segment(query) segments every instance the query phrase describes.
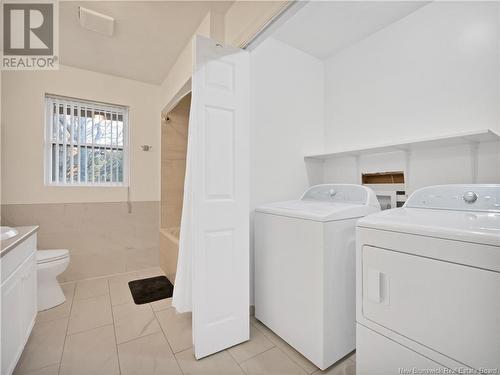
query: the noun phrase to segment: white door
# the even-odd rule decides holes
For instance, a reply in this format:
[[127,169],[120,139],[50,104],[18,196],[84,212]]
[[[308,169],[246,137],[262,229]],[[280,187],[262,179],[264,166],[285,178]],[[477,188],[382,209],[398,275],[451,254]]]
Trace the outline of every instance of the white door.
[[246,51],[222,45],[212,40],[197,36],[195,42],[195,63],[192,81],[192,118],[190,122],[195,147],[191,165],[193,242],[192,269],[193,337],[196,358],[201,358],[232,346],[249,339],[249,105],[249,55]]

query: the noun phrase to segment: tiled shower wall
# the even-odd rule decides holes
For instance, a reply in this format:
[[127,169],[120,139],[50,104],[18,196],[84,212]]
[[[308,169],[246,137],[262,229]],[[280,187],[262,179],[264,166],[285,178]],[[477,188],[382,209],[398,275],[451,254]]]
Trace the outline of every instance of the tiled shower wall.
[[163,116],[161,132],[161,217],[160,244],[160,267],[172,281],[177,269],[180,227],[182,212],[184,183],[186,167],[186,161],[191,94],[187,94],[167,116]]
[[71,258],[68,268],[59,278],[61,282],[78,280],[153,267],[159,264],[158,250],[159,246],[159,201],[145,201],[143,202],[132,202],[130,214],[126,202],[43,204],[14,204],[2,205],[1,216],[3,225],[19,226],[26,225],[39,225],[38,249],[50,249],[65,248],[69,250]]
[[191,94],[187,94],[168,115],[168,121],[162,120],[161,137],[161,228],[165,228],[180,227],[183,200],[184,180],[185,176],[188,133],[189,116],[191,101]]

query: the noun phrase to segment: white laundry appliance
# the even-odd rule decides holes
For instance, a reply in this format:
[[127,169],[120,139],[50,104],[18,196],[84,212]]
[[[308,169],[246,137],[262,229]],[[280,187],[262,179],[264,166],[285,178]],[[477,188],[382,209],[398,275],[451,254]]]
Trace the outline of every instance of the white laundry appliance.
[[325,369],[355,349],[355,223],[361,217],[380,211],[380,206],[374,192],[365,186],[342,184],[325,184],[312,187],[298,200],[269,204],[256,209],[255,220],[255,314],[258,319],[321,369]]
[[447,374],[452,370],[460,374],[483,373],[500,374],[500,185],[444,185],[424,188],[414,192],[402,208],[386,211],[361,219],[357,226],[357,257],[356,261],[357,295],[356,313],[357,325],[357,347],[356,362],[358,375],[423,374]]

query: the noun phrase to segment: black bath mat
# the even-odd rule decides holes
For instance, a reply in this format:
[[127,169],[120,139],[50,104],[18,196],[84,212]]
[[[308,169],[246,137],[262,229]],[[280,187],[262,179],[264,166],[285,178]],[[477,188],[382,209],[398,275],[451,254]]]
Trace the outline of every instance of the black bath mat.
[[133,297],[134,302],[138,305],[156,301],[159,300],[172,297],[173,291],[173,286],[171,282],[164,276],[158,276],[149,278],[131,281],[128,283]]

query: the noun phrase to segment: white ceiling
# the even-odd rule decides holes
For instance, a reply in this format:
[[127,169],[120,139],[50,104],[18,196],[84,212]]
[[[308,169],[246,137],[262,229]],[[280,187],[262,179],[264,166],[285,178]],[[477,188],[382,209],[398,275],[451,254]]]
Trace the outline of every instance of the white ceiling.
[[[230,5],[231,1],[83,1],[79,2],[61,1],[59,5],[60,21],[59,37],[60,41],[60,63],[84,69],[156,84],[160,84],[205,15],[210,10],[225,13]],[[79,5],[115,18],[115,32],[111,38],[82,28],[79,24],[78,11]]]
[[341,50],[357,42],[404,17],[428,3],[420,1],[338,1],[327,2],[319,1],[309,3],[302,8],[284,24],[275,31],[273,37],[314,56],[321,59],[329,58]]

